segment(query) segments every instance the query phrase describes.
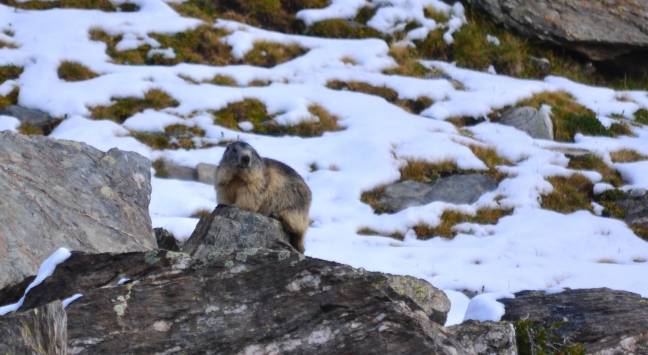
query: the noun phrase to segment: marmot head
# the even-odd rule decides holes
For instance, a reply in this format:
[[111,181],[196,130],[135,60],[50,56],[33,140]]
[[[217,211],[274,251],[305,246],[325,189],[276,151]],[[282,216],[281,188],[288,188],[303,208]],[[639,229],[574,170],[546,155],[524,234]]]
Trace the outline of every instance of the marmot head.
[[253,170],[262,167],[263,160],[252,146],[245,142],[237,141],[228,145],[224,153],[220,164],[226,166],[235,167],[238,169],[246,170],[248,169]]

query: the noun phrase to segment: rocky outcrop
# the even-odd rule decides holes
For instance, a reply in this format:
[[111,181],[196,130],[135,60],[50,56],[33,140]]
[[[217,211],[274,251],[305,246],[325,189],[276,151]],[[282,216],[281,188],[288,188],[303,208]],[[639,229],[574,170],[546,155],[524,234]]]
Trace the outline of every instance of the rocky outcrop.
[[601,289],[579,289],[550,294],[538,291],[524,291],[515,294],[515,298],[499,300],[505,304],[506,311],[503,320],[514,321],[525,320],[533,322],[542,328],[546,334],[545,338],[553,337],[564,343],[577,343],[582,345],[587,353],[608,354],[648,354],[648,300],[635,293],[599,288]]
[[648,71],[645,57],[648,52],[648,2],[641,0],[616,0],[594,1],[548,0],[527,1],[521,0],[468,0],[469,3],[486,12],[496,21],[526,36],[571,49],[587,57],[591,61],[612,63],[626,70],[634,70],[633,65]]
[[27,276],[35,273],[41,261],[61,246],[74,250],[94,252],[122,252],[156,248],[148,208],[151,190],[149,161],[138,154],[113,149],[105,153],[82,143],[54,140],[44,137],[29,137],[9,132],[1,132],[0,140],[0,287],[20,281]]
[[12,314],[4,317],[0,317],[0,354],[40,354],[55,355],[66,354],[67,350],[67,318],[66,313],[60,301],[56,301],[22,313]]
[[552,140],[554,139],[553,128],[553,124],[549,114],[550,109],[546,106],[543,106],[539,111],[534,108],[525,106],[510,109],[504,112],[498,123],[511,126],[526,133],[533,138]]
[[487,175],[479,174],[462,174],[439,178],[430,184],[409,180],[399,182],[391,184],[385,187],[384,192],[379,199],[377,205],[380,210],[392,212],[397,212],[409,207],[424,205],[436,201],[441,201],[458,204],[470,204],[475,202],[486,192],[494,190],[497,186],[497,181],[493,178]]
[[202,218],[199,222],[191,236],[183,246],[182,251],[196,258],[210,258],[222,254],[226,254],[238,249],[253,248],[285,249],[294,250],[289,243],[289,238],[285,233],[280,222],[275,219],[230,206],[218,205],[208,218]]
[[[282,243],[268,242],[282,240],[283,234],[275,220],[222,205],[203,221],[187,244],[194,255],[163,250],[114,254],[91,254],[75,252],[47,279],[28,293],[21,311],[29,312],[36,307],[78,293],[83,295],[67,307],[68,353],[81,354],[124,353],[142,354],[161,353],[301,354],[306,353],[331,354],[347,353],[360,354],[408,354],[417,353],[462,354],[513,353],[515,348],[510,326],[504,323],[476,323],[447,328],[443,327],[450,304],[444,293],[423,280],[366,271],[296,253]],[[0,304],[8,303],[7,295],[21,294],[24,284],[0,291]],[[246,241],[240,246],[229,238],[239,232]],[[204,248],[196,248],[193,237],[208,243]],[[259,236],[260,230],[270,236]]]

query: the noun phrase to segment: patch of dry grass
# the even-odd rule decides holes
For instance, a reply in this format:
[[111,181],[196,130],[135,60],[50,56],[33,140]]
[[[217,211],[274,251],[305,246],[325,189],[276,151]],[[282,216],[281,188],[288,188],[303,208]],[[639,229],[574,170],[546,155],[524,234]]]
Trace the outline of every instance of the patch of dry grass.
[[602,159],[592,154],[585,154],[587,155],[572,156],[569,161],[568,168],[576,170],[588,170],[595,171],[601,174],[602,180],[615,186],[620,186],[623,182],[620,173],[606,164]]
[[59,66],[57,70],[58,76],[62,79],[66,81],[79,81],[88,80],[94,78],[99,75],[82,64],[78,62],[68,61],[63,61]]
[[136,113],[149,109],[159,110],[170,107],[175,107],[180,104],[165,92],[157,89],[153,89],[148,91],[143,98],[133,97],[119,98],[114,100],[114,103],[108,106],[98,106],[91,108],[91,114],[94,119],[110,119],[121,124],[128,118]]
[[338,123],[338,118],[331,114],[324,108],[318,105],[311,105],[309,108],[310,113],[318,119],[316,120],[302,121],[295,125],[279,125],[274,120],[275,114],[270,116],[264,103],[256,99],[246,99],[241,101],[229,104],[224,108],[214,113],[214,119],[216,124],[235,130],[240,130],[239,123],[246,121],[252,123],[253,127],[252,132],[274,136],[291,135],[305,137],[311,137],[320,136],[326,132],[338,131],[344,129]]
[[457,224],[464,223],[489,224],[495,224],[503,217],[511,214],[513,210],[494,208],[480,208],[475,215],[471,215],[452,210],[447,210],[442,213],[440,223],[436,226],[431,226],[425,223],[420,223],[414,226],[413,229],[419,239],[429,239],[434,237],[453,238],[457,234],[454,228]]
[[620,163],[635,162],[639,161],[648,160],[648,156],[646,156],[634,150],[624,149],[610,153],[611,160],[615,163]]
[[556,176],[548,178],[553,187],[553,191],[549,194],[542,197],[541,204],[542,208],[551,210],[562,213],[570,213],[579,210],[593,210],[591,205],[593,197],[592,190],[593,186],[590,180],[586,177],[580,174],[574,174],[569,177],[562,177]]

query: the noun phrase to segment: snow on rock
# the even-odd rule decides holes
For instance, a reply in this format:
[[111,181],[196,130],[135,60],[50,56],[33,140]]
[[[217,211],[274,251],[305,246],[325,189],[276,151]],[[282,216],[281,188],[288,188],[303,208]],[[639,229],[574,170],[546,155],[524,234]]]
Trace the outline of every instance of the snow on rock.
[[28,285],[19,301],[13,304],[2,306],[0,306],[0,316],[18,310],[22,305],[26,296],[30,290],[40,284],[48,277],[52,275],[57,265],[63,262],[71,256],[71,252],[65,248],[60,248],[43,261],[34,280]]
[[497,301],[493,294],[481,294],[472,298],[469,303],[463,320],[492,321],[499,321],[504,314],[505,310],[503,304]]
[[11,116],[1,115],[0,116],[0,131],[10,130],[11,131],[15,131],[20,125],[20,121],[16,118]]

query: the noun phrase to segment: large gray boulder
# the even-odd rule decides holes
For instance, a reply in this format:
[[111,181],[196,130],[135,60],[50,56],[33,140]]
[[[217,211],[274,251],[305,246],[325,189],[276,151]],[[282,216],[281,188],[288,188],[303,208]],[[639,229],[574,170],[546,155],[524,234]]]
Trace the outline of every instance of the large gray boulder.
[[550,294],[539,291],[524,291],[515,294],[515,298],[499,300],[505,305],[505,313],[502,319],[509,321],[523,320],[532,322],[545,332],[545,339],[555,339],[566,344],[582,344],[587,354],[648,354],[648,300],[635,293],[600,288],[571,290]]
[[30,137],[3,131],[0,135],[0,287],[17,282],[29,275],[35,274],[41,262],[59,247],[92,252],[121,252],[152,249],[156,247],[148,209],[151,190],[150,179],[150,162],[139,154],[114,149],[105,153],[82,143],[54,140],[44,137]]
[[391,184],[385,187],[384,192],[378,201],[378,206],[381,210],[391,212],[397,212],[406,208],[423,205],[437,201],[459,204],[470,204],[475,202],[485,193],[494,190],[497,186],[497,180],[487,175],[474,173],[475,174],[461,174],[440,178],[430,184],[409,180],[399,182]]
[[8,315],[0,318],[0,354],[37,354],[58,355],[67,353],[67,318],[66,313],[60,301],[55,301],[48,304],[38,307],[25,312]]
[[[568,48],[585,56],[592,61],[614,63],[628,71],[639,69],[648,70],[648,65],[644,59],[648,50],[648,3],[644,0],[615,0],[593,1],[555,0],[538,0],[534,1],[516,0],[468,0],[469,3],[486,12],[497,22],[522,34],[532,38]],[[635,65],[639,68],[634,68],[629,64]]]
[[[204,248],[191,248],[195,255],[163,250],[114,254],[91,254],[75,252],[55,270],[52,276],[30,291],[21,310],[25,312],[41,305],[79,293],[84,295],[67,307],[69,352],[76,354],[186,354],[341,354],[464,354],[513,353],[515,345],[506,323],[462,326],[443,328],[450,303],[445,294],[425,281],[410,277],[370,272],[331,262],[308,257],[293,251],[282,243],[268,243],[267,240],[282,240],[283,234],[274,220],[234,208],[221,206],[201,222],[205,231],[191,236],[210,243]],[[0,291],[0,304],[14,300],[26,282]],[[246,240],[244,244],[234,246],[229,238],[220,238],[228,227],[242,234]],[[257,237],[256,230],[265,230],[270,236]],[[471,343],[469,333],[476,338],[475,345]],[[222,224],[219,228],[208,226]]]

